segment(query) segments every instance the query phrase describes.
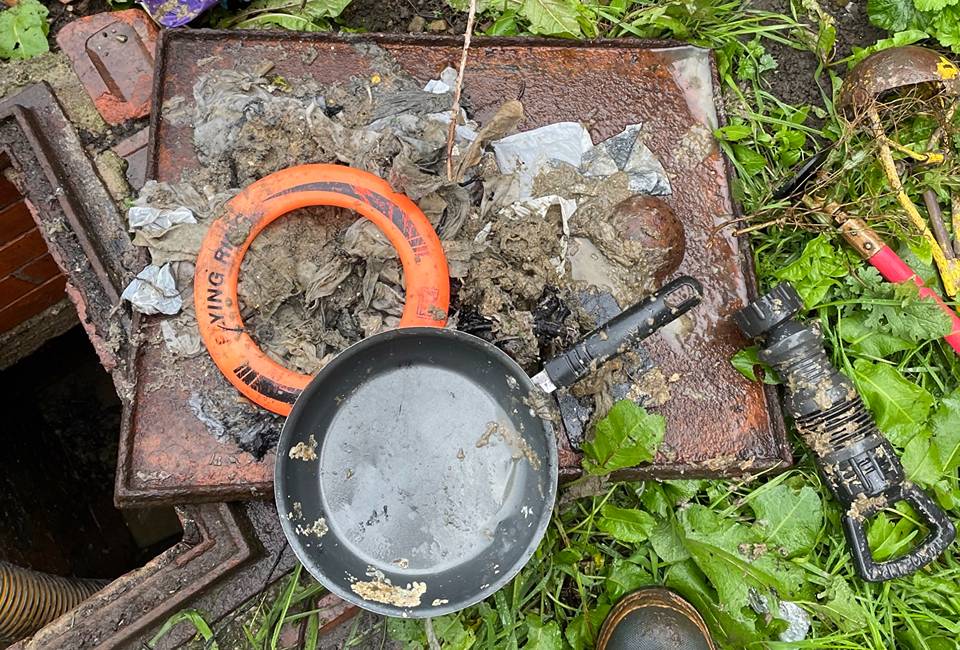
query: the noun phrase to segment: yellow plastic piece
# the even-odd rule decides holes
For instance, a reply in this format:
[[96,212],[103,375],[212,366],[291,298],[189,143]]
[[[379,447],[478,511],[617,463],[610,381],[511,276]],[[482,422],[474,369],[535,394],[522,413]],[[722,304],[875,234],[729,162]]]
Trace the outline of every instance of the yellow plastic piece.
[[960,287],[960,259],[948,259],[917,208],[905,191],[896,169],[889,141],[884,134],[879,117],[875,108],[871,108],[868,112],[873,132],[879,144],[881,165],[889,183],[896,193],[898,201],[906,213],[910,220],[930,246],[934,260],[940,272],[945,292],[952,298],[956,296]]
[[937,65],[937,71],[940,77],[944,80],[951,80],[957,77],[960,71],[956,65],[941,55]]
[[944,154],[936,152],[920,153],[891,139],[885,136],[878,136],[878,138],[894,149],[921,163],[933,165],[942,164],[945,160]]

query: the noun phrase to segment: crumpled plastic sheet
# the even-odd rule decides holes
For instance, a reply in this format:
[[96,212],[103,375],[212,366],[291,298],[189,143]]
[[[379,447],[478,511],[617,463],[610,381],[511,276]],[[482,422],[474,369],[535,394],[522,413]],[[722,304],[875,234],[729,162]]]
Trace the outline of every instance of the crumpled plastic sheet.
[[207,10],[217,4],[217,0],[170,0],[142,0],[140,3],[147,11],[154,20],[164,27],[178,27],[188,23]]
[[608,176],[619,171],[625,172],[630,179],[630,189],[635,193],[661,196],[671,194],[671,187],[666,173],[659,160],[641,141],[641,124],[628,125],[621,133],[598,144],[583,154],[581,168],[586,176]]
[[424,91],[436,94],[443,94],[452,92],[456,84],[456,80],[458,75],[457,70],[448,66],[440,74],[438,79],[430,79],[423,88]]
[[[789,601],[779,600],[777,618],[788,622],[788,627],[779,636],[779,640],[785,642],[798,642],[805,639],[811,627],[811,619],[808,613],[795,603]],[[748,594],[748,600],[751,608],[759,614],[766,615],[770,613],[770,608],[767,600],[755,589],[751,589]]]
[[590,134],[582,124],[574,122],[559,122],[535,129],[514,134],[491,143],[495,158],[502,174],[515,174],[519,182],[519,199],[531,198],[534,178],[541,167],[548,161],[555,160],[566,162],[577,167],[581,165],[584,153],[593,147]]
[[185,318],[186,314],[182,314],[179,319],[166,319],[162,321],[160,327],[162,336],[168,350],[177,356],[189,358],[199,355],[203,350],[201,338],[194,318]]
[[220,440],[232,439],[239,443],[240,447],[260,458],[268,447],[276,442],[275,432],[279,429],[280,418],[259,409],[226,410],[222,408],[203,395],[194,392],[187,398],[187,405],[196,417]]
[[130,302],[132,308],[140,313],[149,315],[156,314],[175,315],[182,309],[183,303],[181,295],[177,288],[173,272],[170,264],[158,266],[152,264],[144,268],[130,284],[123,291],[121,298]]
[[156,207],[134,205],[128,209],[127,215],[130,232],[142,231],[154,235],[162,235],[175,226],[181,224],[194,224],[198,222],[190,209],[182,206],[172,209]]

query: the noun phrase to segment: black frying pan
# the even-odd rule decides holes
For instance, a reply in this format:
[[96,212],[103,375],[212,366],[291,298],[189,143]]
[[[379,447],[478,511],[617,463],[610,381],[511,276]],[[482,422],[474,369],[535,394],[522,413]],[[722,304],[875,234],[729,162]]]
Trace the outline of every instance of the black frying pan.
[[555,432],[544,393],[573,383],[600,364],[698,304],[703,290],[694,278],[681,277],[588,335],[532,379],[509,357],[490,343],[460,331],[437,328],[405,328],[378,334],[349,347],[319,372],[297,400],[284,426],[276,454],[275,495],[283,529],[296,555],[311,574],[335,594],[370,611],[390,616],[429,617],[456,611],[492,595],[523,567],[543,536],[550,519],[556,493],[558,466]]

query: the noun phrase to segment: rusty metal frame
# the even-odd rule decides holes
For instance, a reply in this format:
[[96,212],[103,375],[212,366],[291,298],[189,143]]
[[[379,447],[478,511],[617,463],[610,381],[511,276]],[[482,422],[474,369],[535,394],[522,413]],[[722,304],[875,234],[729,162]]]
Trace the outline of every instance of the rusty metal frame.
[[131,320],[117,308],[122,288],[132,276],[129,269],[134,268],[141,255],[132,245],[123,225],[121,216],[51,88],[44,82],[28,86],[17,94],[0,101],[0,151],[7,154],[19,180],[19,189],[26,198],[51,254],[67,277],[67,293],[76,306],[81,321],[97,352],[101,362],[112,374],[122,397],[129,392],[129,376],[125,363],[130,352],[127,342]]
[[[278,579],[292,568],[296,560],[286,548],[275,511],[269,504],[255,502],[248,504],[209,504],[180,507],[177,511],[184,529],[183,540],[139,569],[118,578],[77,607],[44,628],[31,638],[12,646],[18,650],[93,649],[142,650],[144,641],[154,635],[170,616],[187,607],[201,611],[212,626],[263,588],[279,552],[281,557],[272,580]],[[196,633],[190,624],[181,624],[168,633],[155,648],[179,648]]]

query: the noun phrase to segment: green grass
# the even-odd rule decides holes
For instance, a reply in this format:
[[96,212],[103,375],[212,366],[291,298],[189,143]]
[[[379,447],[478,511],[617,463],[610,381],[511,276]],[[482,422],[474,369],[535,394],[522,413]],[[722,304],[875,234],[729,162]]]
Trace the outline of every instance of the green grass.
[[[480,29],[491,34],[531,33],[577,37],[622,36],[677,38],[715,49],[729,124],[717,134],[738,175],[734,191],[747,217],[735,227],[751,236],[760,283],[766,288],[785,278],[793,280],[820,321],[832,360],[857,383],[879,423],[899,449],[909,475],[938,499],[956,522],[960,517],[960,437],[960,361],[937,339],[942,323],[921,303],[882,283],[829,228],[822,228],[806,210],[771,201],[770,191],[795,163],[824,143],[834,143],[834,152],[818,191],[865,217],[932,283],[937,283],[928,253],[909,227],[882,179],[872,142],[836,112],[833,97],[849,61],[834,61],[835,26],[814,0],[799,1],[792,16],[756,11],[738,0],[613,0],[602,2],[567,0],[481,1]],[[384,623],[391,637],[413,648],[429,648],[432,639],[443,648],[588,648],[610,606],[623,594],[642,585],[669,585],[690,599],[704,615],[722,647],[945,650],[960,647],[960,557],[955,546],[931,566],[909,577],[874,586],[857,578],[840,528],[840,513],[800,446],[798,465],[786,473],[740,481],[673,481],[624,484],[558,508],[541,547],[516,579],[490,599],[463,612],[424,623],[397,619]],[[309,621],[307,638],[313,641],[319,613],[309,608],[319,589],[296,572],[270,604],[260,605],[246,631],[251,648],[276,648],[281,625]],[[778,99],[768,83],[777,66],[767,50],[772,43],[813,53],[821,63],[815,79],[823,99],[820,106],[791,106]],[[892,557],[923,534],[909,510],[880,513],[871,523],[869,537],[877,558]],[[923,146],[935,123],[934,107],[913,98],[887,108],[892,131],[902,143]],[[906,186],[917,200],[921,183],[933,184],[945,205],[950,191],[960,185],[954,160],[939,169],[912,168]],[[804,642],[777,642],[786,624],[776,617],[781,600],[796,603],[809,615],[812,628]]]

